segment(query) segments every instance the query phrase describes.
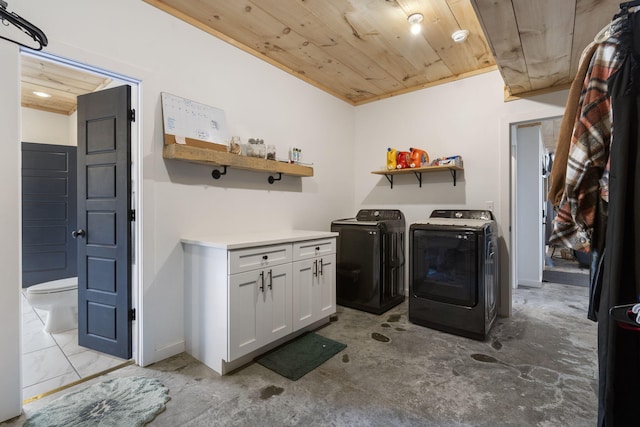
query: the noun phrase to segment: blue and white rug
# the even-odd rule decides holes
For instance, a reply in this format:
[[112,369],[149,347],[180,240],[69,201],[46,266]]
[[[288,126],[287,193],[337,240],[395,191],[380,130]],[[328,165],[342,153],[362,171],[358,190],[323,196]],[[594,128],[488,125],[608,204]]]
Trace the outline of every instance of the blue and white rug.
[[133,377],[115,378],[107,381],[95,384],[84,389],[67,394],[49,403],[28,418],[23,427],[45,427],[62,426],[66,427],[97,426],[142,426],[152,420],[156,415],[164,410],[166,403],[170,398],[168,394],[168,389],[155,379],[139,377]]

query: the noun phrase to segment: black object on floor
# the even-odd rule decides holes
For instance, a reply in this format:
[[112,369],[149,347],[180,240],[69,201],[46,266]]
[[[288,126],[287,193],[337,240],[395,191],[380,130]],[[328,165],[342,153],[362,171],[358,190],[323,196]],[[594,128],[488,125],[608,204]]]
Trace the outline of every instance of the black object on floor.
[[265,367],[291,380],[295,381],[322,364],[333,356],[347,347],[345,344],[329,339],[311,332],[307,332],[301,336],[257,358],[256,362]]
[[589,287],[589,274],[568,272],[549,270],[543,270],[543,282],[548,282],[578,286]]

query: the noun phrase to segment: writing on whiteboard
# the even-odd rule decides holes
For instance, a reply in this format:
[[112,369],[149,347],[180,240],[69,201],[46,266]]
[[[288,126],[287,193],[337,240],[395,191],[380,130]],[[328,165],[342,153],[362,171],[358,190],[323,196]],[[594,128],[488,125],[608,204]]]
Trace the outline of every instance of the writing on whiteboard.
[[226,144],[227,140],[226,119],[224,110],[199,103],[183,98],[163,92],[161,93],[164,133],[187,138],[191,138],[203,141],[221,144]]

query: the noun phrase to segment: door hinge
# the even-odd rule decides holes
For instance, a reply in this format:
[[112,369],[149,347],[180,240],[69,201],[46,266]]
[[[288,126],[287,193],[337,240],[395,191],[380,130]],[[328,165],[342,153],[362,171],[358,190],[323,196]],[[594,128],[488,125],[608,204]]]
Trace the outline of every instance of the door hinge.
[[129,320],[131,321],[136,320],[136,309],[134,308],[129,310]]
[[136,221],[136,212],[135,210],[131,210],[130,213],[129,217],[129,221]]
[[135,122],[136,118],[136,113],[135,109],[131,109],[129,112],[129,121],[134,122]]

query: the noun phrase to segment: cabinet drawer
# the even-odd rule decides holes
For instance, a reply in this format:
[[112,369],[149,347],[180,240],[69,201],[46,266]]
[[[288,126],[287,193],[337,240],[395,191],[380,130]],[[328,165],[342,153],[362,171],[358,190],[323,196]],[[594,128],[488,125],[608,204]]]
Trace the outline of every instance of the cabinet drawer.
[[292,247],[290,244],[284,245],[264,246],[253,248],[229,251],[229,274],[233,274],[281,264],[289,262],[292,262]]
[[336,252],[336,238],[330,238],[328,239],[311,240],[307,241],[297,242],[293,244],[293,255],[294,261],[330,254]]

